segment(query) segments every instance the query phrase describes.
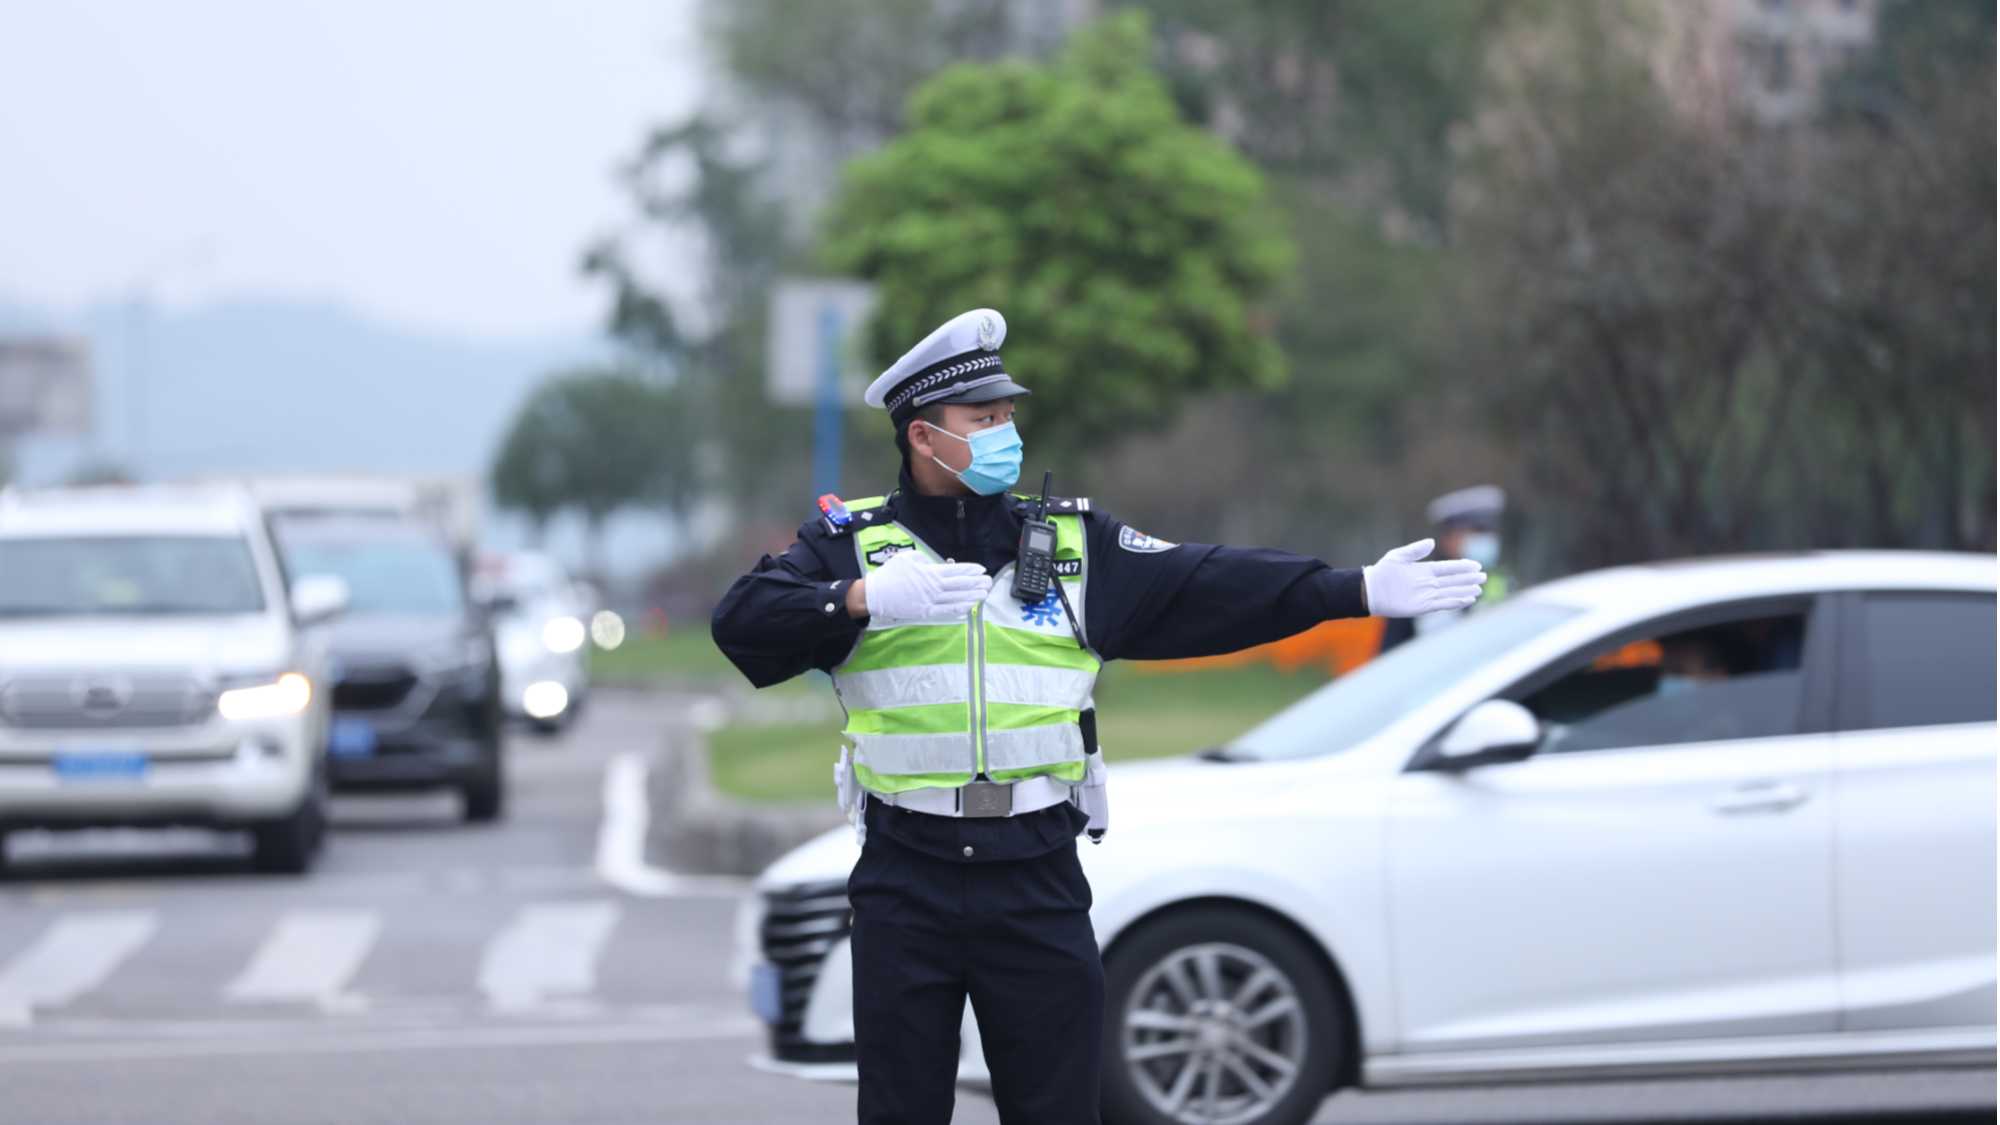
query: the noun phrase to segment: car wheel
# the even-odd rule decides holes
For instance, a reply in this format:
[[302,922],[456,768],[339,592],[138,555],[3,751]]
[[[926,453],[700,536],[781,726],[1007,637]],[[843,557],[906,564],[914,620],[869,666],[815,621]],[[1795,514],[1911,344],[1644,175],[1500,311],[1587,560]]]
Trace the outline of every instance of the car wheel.
[[464,817],[469,822],[481,823],[495,821],[501,817],[504,807],[504,780],[496,754],[484,776],[461,787]]
[[1119,942],[1106,964],[1107,995],[1102,1080],[1104,1120],[1116,1125],[1303,1125],[1335,1086],[1348,1037],[1334,985],[1316,951],[1302,937],[1275,922],[1241,910],[1206,908],[1169,915]]
[[326,787],[323,778],[315,778],[306,796],[292,812],[284,816],[252,825],[253,864],[258,870],[278,874],[302,874],[308,869],[323,839],[326,816]]

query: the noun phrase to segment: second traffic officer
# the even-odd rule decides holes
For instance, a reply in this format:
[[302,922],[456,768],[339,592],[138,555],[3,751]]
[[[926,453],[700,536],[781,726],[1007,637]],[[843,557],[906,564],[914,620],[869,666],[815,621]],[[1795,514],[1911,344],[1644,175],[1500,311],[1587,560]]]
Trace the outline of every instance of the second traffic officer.
[[859,1117],[863,1125],[943,1125],[951,1119],[961,1013],[971,998],[1003,1123],[1096,1123],[1104,982],[1075,838],[1102,836],[1107,820],[1091,690],[1103,661],[1210,656],[1284,638],[1336,617],[1409,616],[1471,604],[1486,577],[1474,561],[1425,562],[1429,540],[1393,550],[1371,568],[1342,570],[1284,551],[1164,542],[1123,525],[1082,499],[1009,496],[1023,463],[1014,400],[1030,393],[1002,368],[1003,316],[981,308],[951,319],[907,353],[867,389],[867,404],[888,410],[903,463],[896,492],[843,505],[830,496],[788,549],[737,581],[712,616],[715,643],[758,688],[816,668],[829,672],[847,717],[837,778],[864,848],[849,882]]

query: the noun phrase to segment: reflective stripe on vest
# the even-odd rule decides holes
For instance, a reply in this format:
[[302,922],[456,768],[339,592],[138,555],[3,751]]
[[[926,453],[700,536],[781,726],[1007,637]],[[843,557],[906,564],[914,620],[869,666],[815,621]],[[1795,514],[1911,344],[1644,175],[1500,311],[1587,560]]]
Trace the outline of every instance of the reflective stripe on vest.
[[[1055,591],[1041,602],[1026,607],[1011,597],[1012,564],[997,574],[984,601],[967,614],[919,620],[873,617],[846,661],[833,674],[834,686],[848,717],[843,734],[854,747],[855,778],[880,793],[963,785],[981,771],[999,782],[1045,775],[1073,784],[1083,781],[1085,754],[1078,713],[1090,707],[1099,661],[1079,644]],[[889,523],[856,530],[855,546],[864,574],[873,572],[900,550],[922,550],[938,563],[944,559],[900,524]],[[1086,567],[1084,527],[1079,516],[1057,515],[1057,560],[1076,572],[1059,578],[1083,628]]]

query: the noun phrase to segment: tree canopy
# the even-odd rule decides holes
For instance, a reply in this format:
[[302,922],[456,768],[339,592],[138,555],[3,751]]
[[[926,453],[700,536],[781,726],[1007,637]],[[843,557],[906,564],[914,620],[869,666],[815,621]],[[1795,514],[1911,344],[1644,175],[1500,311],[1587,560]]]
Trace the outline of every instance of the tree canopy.
[[993,307],[1008,318],[1007,364],[1036,392],[1031,404],[1037,435],[1067,445],[1078,436],[1104,437],[1170,420],[1189,391],[1280,385],[1286,369],[1261,307],[1292,256],[1291,244],[1276,222],[1259,172],[1223,141],[1185,123],[1152,63],[1153,46],[1144,17],[1127,13],[1080,31],[1052,66],[1013,61],[952,66],[918,88],[909,103],[910,130],[879,152],[852,161],[827,222],[819,260],[829,269],[872,278],[882,293],[869,341],[877,359],[890,361],[948,318],[973,307]]
[[590,527],[593,555],[603,522],[613,513],[628,506],[655,504],[681,515],[692,498],[691,436],[675,390],[626,372],[584,370],[554,377],[538,386],[519,410],[503,440],[490,473],[495,501],[503,508],[522,511],[539,529],[565,508],[577,511]]

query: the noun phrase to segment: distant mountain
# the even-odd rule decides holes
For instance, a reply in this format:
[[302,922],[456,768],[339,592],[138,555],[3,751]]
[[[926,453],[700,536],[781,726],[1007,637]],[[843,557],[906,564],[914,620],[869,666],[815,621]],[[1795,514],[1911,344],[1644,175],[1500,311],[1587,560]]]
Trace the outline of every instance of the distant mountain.
[[239,300],[179,311],[101,304],[69,318],[0,300],[0,332],[60,331],[84,335],[93,345],[98,424],[94,439],[24,438],[16,453],[16,478],[27,485],[60,482],[89,461],[112,463],[155,479],[251,472],[370,470],[483,474],[510,416],[534,382],[555,370],[606,358],[610,348],[602,338],[584,334],[496,344],[469,342],[370,322],[335,305],[271,300]]

